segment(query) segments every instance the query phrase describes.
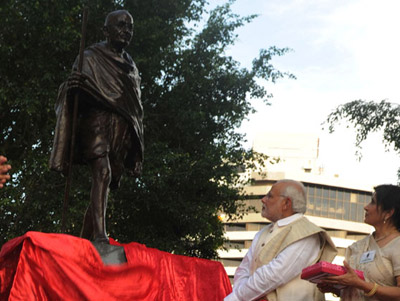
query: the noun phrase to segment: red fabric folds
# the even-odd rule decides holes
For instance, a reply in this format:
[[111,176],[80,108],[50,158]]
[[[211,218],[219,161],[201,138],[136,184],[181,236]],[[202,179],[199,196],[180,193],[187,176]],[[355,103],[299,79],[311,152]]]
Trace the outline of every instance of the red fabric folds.
[[214,261],[170,254],[136,243],[123,244],[128,262],[122,265],[104,266],[98,253],[91,243],[87,240],[68,235],[58,234],[48,234],[37,232],[27,232],[26,234],[10,241],[3,246],[0,253],[0,300],[155,300],[165,301],[188,300],[221,300],[232,291],[229,279],[221,263]]

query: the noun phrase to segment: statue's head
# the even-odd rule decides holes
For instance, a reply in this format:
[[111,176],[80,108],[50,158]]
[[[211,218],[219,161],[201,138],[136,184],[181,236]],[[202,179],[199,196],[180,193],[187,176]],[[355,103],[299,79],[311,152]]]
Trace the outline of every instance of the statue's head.
[[131,15],[128,11],[124,10],[118,10],[112,12],[107,15],[103,29],[104,34],[108,43],[110,43],[112,47],[119,51],[128,46],[132,38],[133,32],[133,19]]

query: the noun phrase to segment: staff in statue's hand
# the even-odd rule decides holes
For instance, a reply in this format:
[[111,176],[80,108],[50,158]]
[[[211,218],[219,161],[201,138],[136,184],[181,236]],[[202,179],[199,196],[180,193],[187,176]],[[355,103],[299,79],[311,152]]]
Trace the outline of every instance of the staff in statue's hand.
[[0,156],[0,188],[3,188],[5,182],[10,179],[10,174],[9,176],[8,172],[11,168],[11,165],[7,164],[4,164],[7,162],[7,158],[1,155]]

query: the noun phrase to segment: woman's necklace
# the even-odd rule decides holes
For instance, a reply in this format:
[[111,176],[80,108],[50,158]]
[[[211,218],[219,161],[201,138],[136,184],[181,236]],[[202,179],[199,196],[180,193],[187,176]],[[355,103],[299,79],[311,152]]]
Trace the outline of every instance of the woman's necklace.
[[393,234],[397,232],[391,232],[387,234],[382,236],[377,239],[375,236],[374,234],[374,237],[375,241],[378,242],[392,235]]
[[376,242],[378,242],[386,238],[390,235],[392,234],[390,233],[391,234],[387,234],[379,238],[378,239],[374,237]]

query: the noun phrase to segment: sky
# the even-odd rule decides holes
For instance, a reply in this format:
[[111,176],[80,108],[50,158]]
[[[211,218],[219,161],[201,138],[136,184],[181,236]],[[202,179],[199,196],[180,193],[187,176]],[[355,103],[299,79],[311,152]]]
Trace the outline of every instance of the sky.
[[[238,38],[235,44],[229,48],[227,54],[240,62],[243,67],[251,68],[251,61],[257,57],[260,49],[272,46],[288,47],[294,50],[281,57],[273,58],[272,63],[276,69],[293,73],[298,79],[281,79],[275,84],[266,82],[265,87],[275,96],[270,100],[271,105],[267,106],[260,100],[251,101],[258,112],[251,115],[239,130],[246,133],[248,142],[246,146],[251,147],[253,137],[258,132],[296,132],[317,134],[320,138],[320,158],[326,171],[333,174],[339,173],[341,177],[364,182],[373,186],[385,183],[397,184],[397,170],[400,166],[400,156],[394,152],[392,148],[384,149],[381,133],[372,134],[362,145],[361,160],[355,154],[357,150],[355,146],[355,130],[344,125],[338,127],[334,134],[329,134],[327,130],[323,130],[322,124],[327,117],[338,105],[358,99],[379,101],[385,99],[393,103],[400,103],[399,75],[400,63],[400,19],[398,15],[400,8],[400,1],[396,0],[237,0],[232,6],[233,11],[242,16],[253,14],[260,15],[250,23],[237,30]],[[209,0],[210,7],[222,4],[227,0]]]

